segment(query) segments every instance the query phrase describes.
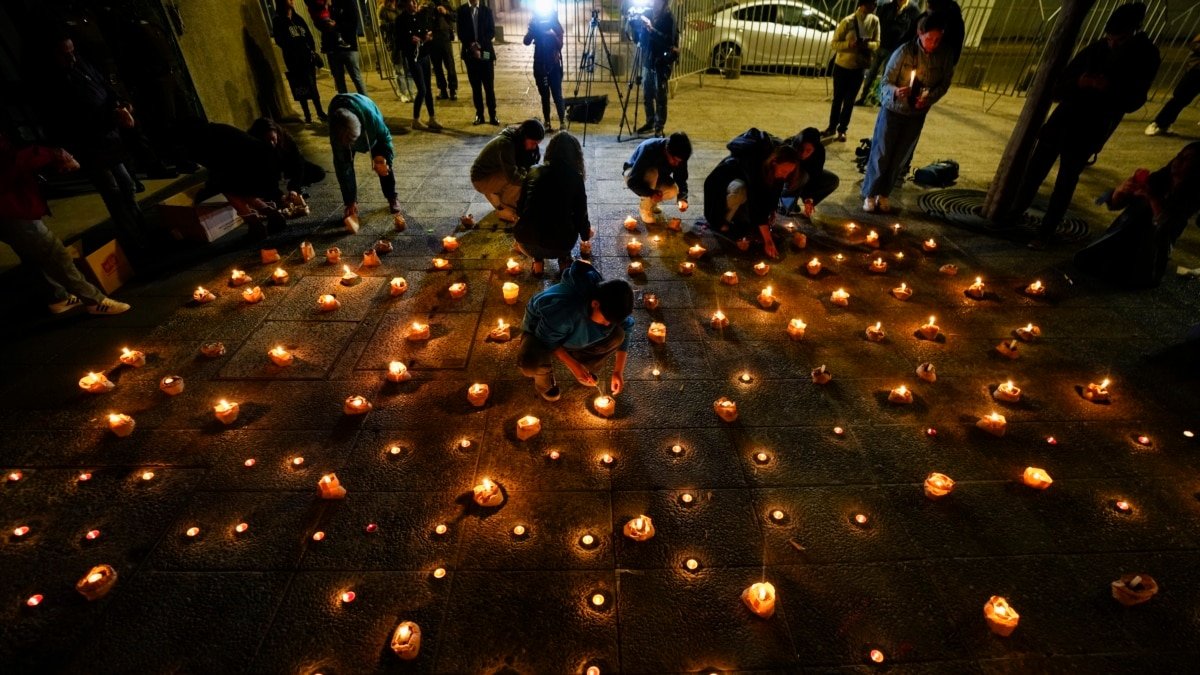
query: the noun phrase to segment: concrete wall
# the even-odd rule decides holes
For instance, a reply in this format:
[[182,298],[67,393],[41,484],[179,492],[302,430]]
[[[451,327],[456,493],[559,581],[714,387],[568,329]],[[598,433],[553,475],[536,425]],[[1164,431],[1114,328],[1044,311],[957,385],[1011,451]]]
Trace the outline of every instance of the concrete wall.
[[246,128],[255,118],[265,115],[293,115],[278,51],[274,45],[259,0],[173,0],[179,12],[184,30],[178,41],[196,89],[209,120]]

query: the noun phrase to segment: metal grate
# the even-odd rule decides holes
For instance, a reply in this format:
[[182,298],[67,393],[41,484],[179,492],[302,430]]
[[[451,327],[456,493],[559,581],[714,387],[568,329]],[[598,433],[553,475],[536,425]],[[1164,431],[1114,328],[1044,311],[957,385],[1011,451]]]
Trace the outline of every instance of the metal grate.
[[[924,192],[917,198],[917,208],[932,217],[975,230],[991,230],[987,220],[980,215],[986,193],[982,191],[956,188]],[[1089,234],[1089,225],[1083,219],[1068,215],[1058,229],[1058,236],[1065,241],[1072,242],[1084,239]],[[1041,209],[1036,201],[1028,213],[1023,215],[1013,224],[1015,228],[1032,234],[1036,232],[1041,222]]]

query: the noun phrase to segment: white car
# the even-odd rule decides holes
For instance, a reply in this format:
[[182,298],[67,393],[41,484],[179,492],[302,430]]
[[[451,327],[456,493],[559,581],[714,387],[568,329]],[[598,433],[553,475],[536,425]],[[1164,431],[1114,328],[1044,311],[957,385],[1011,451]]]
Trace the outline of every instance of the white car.
[[729,56],[739,56],[742,67],[778,67],[825,68],[832,54],[831,42],[837,22],[827,15],[807,4],[793,0],[752,0],[748,2],[734,2],[720,6],[708,17],[688,20],[685,31],[685,48],[698,57],[707,56],[711,67],[724,68]]

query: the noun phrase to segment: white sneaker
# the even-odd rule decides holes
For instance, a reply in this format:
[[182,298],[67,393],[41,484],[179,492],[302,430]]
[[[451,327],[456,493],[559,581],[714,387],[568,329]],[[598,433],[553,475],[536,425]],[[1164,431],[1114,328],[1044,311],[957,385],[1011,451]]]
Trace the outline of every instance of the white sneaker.
[[114,315],[124,313],[132,308],[129,304],[117,301],[110,298],[104,298],[99,304],[87,306],[87,310],[90,314],[97,315]]
[[430,131],[442,131],[443,127],[436,119],[436,117],[431,117],[426,125]]
[[880,196],[876,198],[876,206],[877,210],[881,213],[890,213],[891,211],[889,200],[888,196]]
[[862,210],[869,213],[875,212],[876,208],[876,198],[872,197],[866,197],[862,205]]
[[1146,136],[1155,136],[1164,134],[1168,133],[1169,129],[1163,129],[1158,126],[1155,122],[1151,122],[1146,128],[1144,132]]
[[72,293],[66,299],[49,304],[48,307],[49,311],[54,314],[60,314],[83,307],[81,299]]
[[414,117],[412,120],[411,129],[416,130],[423,130],[427,129],[426,125],[422,123],[418,117]]

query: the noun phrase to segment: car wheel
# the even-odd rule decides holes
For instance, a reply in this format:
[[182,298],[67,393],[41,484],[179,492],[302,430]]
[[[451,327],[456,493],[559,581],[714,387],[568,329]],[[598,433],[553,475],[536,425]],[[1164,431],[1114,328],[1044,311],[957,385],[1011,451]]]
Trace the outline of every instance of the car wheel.
[[741,49],[737,44],[727,42],[721,44],[714,48],[712,55],[711,66],[718,70],[725,70],[728,56],[741,56]]

